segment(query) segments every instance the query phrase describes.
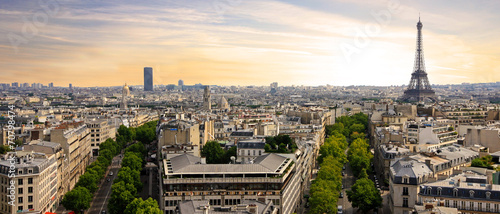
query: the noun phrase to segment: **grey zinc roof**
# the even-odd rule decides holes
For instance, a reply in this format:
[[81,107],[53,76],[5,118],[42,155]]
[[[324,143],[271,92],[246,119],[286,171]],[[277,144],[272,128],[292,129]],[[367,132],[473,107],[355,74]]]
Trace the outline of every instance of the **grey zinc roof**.
[[394,176],[399,177],[408,176],[411,178],[416,178],[424,176],[422,175],[427,175],[432,174],[432,172],[430,168],[424,163],[413,160],[405,160],[401,159],[399,160],[394,162],[391,167],[391,170]]
[[169,159],[172,167],[173,173],[194,174],[230,174],[253,173],[275,173],[276,171],[287,158],[274,154],[268,154],[257,157],[254,161],[254,164],[200,164],[201,158],[188,154],[184,154]]
[[259,139],[253,139],[249,141],[239,141],[237,145],[239,149],[264,149],[265,143],[263,142]]

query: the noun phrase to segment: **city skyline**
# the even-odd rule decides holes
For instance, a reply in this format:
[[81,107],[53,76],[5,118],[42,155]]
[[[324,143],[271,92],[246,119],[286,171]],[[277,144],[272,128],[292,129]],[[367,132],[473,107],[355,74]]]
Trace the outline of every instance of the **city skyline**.
[[324,1],[302,2],[222,0],[207,1],[153,1],[144,6],[133,1],[113,2],[90,1],[86,3],[50,1],[7,2],[0,7],[0,16],[4,22],[0,23],[0,51],[3,83],[41,82],[52,83],[56,86],[67,86],[69,82],[78,87],[133,85],[141,85],[143,67],[152,67],[155,71],[153,85],[176,84],[180,78],[188,85],[199,83],[206,85],[268,85],[274,81],[282,85],[305,85],[309,86],[326,85],[372,85],[376,86],[407,85],[411,76],[415,49],[416,25],[420,13],[424,27],[422,31],[427,70],[431,84],[451,84],[489,82],[500,81],[499,51],[497,47],[500,41],[495,23],[500,17],[496,12],[500,7],[500,3],[488,1],[471,2],[457,1],[452,5],[440,2],[375,1],[368,3],[361,1]]

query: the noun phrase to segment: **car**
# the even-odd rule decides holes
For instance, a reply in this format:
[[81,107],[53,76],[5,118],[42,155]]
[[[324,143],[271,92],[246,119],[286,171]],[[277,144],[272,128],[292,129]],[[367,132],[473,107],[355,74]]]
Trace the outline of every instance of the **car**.
[[343,192],[341,192],[339,196],[339,198],[343,198],[344,196]]
[[345,174],[346,173],[342,172],[342,176],[345,176]]
[[108,174],[111,176],[113,176],[113,172],[112,171]]
[[308,201],[305,205],[305,208],[309,208],[310,206],[309,202]]
[[342,189],[344,189],[344,185],[342,185]]
[[337,209],[337,214],[343,214],[343,208],[340,204]]
[[344,165],[342,169],[345,170],[346,168]]
[[112,181],[108,178],[107,181],[108,182]]
[[100,214],[106,214],[106,211],[104,210],[100,212],[102,213]]

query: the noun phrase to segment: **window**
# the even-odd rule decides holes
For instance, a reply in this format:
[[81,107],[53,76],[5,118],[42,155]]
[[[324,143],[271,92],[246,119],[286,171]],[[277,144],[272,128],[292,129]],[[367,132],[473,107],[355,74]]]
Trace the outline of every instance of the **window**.
[[474,202],[469,202],[469,209],[472,210],[474,209]]
[[18,188],[18,194],[23,194],[23,188]]
[[439,195],[440,196],[442,192],[442,188],[440,187],[438,187],[437,191],[437,195]]
[[260,149],[259,152],[259,157],[261,155],[262,151]]
[[486,195],[486,199],[490,199],[491,193],[492,192],[486,192],[485,195]]
[[33,178],[28,178],[28,184],[33,184]]
[[23,185],[23,179],[18,179],[18,185]]
[[247,155],[250,156],[250,150],[247,150]]
[[28,202],[33,202],[33,196],[28,196]]
[[445,200],[445,207],[449,207],[450,205],[449,200]]
[[256,154],[256,150],[253,150],[253,156],[257,155]]
[[482,211],[483,206],[482,202],[478,202],[478,210],[481,211]]
[[453,207],[456,208],[458,207],[458,202],[457,201],[453,201]]
[[401,206],[405,207],[408,207],[408,198],[403,198],[403,205]]
[[23,197],[18,197],[18,203],[23,203]]
[[471,198],[475,197],[474,196],[474,192],[475,191],[471,190],[469,192]]
[[18,206],[18,210],[23,210],[23,206]]
[[408,195],[408,187],[403,187],[403,195]]
[[458,197],[458,190],[459,189],[455,188],[453,190],[453,195],[454,197]]
[[490,207],[491,209],[490,204],[491,203],[486,203],[486,210],[487,212],[490,211]]
[[28,205],[28,209],[33,209],[33,205]]
[[403,177],[403,183],[409,183],[409,177]]

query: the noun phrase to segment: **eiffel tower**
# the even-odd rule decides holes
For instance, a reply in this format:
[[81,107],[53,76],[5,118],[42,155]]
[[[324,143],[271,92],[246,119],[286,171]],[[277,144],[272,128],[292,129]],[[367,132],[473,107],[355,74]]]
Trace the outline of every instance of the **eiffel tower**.
[[429,83],[425,69],[425,65],[423,52],[422,35],[422,29],[423,25],[421,22],[419,16],[419,21],[417,24],[417,29],[418,29],[416,50],[414,67],[410,83],[408,87],[404,92],[402,100],[407,101],[425,101],[427,98],[431,100],[436,101],[435,93],[432,89]]

